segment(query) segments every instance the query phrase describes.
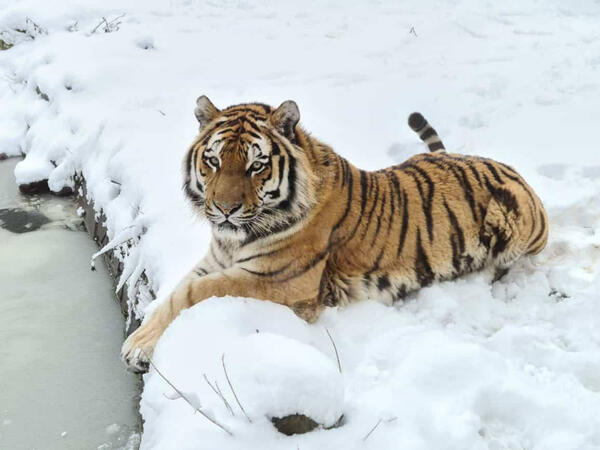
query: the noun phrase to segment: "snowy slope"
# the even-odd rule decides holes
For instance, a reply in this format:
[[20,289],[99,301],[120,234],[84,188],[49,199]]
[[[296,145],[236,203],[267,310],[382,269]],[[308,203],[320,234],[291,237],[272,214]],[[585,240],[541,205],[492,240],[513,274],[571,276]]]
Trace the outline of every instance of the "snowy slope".
[[[521,261],[504,279],[492,285],[488,273],[430,287],[393,308],[367,301],[342,310],[330,310],[311,327],[280,306],[250,300],[224,299],[206,301],[179,317],[156,348],[155,362],[179,388],[191,393],[235,434],[232,438],[194,412],[182,399],[167,400],[171,388],[154,372],[148,375],[141,407],[146,422],[143,448],[376,448],[600,448],[600,146],[595,136],[600,116],[600,2],[476,1],[369,2],[121,1],[73,1],[0,0],[0,39],[16,45],[0,54],[0,152],[27,155],[14,172],[19,183],[49,178],[53,190],[70,184],[73,171],[83,171],[97,207],[104,210],[111,237],[142,235],[125,262],[129,288],[134,293],[136,280],[144,270],[162,299],[208,247],[209,227],[193,220],[180,192],[180,161],[197,128],[192,112],[195,98],[206,93],[217,106],[256,100],[276,105],[290,97],[298,102],[305,127],[360,167],[373,169],[396,163],[424,149],[404,122],[410,111],[419,110],[434,124],[449,150],[492,157],[515,166],[540,195],[550,214],[551,230],[548,248],[538,257]],[[344,426],[288,438],[275,432],[263,415],[297,407],[329,421],[343,411]],[[226,354],[234,384],[253,422],[248,424],[227,387],[219,357]],[[217,380],[236,412],[233,417],[203,378]],[[325,328],[334,336],[343,366],[340,374]],[[137,312],[140,316],[149,299],[142,296]],[[298,372],[310,383],[295,382]],[[269,349],[277,349],[279,358],[269,357]],[[288,347],[297,358],[284,357]]]

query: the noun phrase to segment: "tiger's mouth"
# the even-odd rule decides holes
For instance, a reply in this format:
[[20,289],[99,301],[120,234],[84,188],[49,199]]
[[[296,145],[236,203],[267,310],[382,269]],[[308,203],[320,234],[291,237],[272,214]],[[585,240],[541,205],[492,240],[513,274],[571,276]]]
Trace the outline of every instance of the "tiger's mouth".
[[209,220],[213,226],[219,231],[239,232],[248,230],[249,226],[260,215],[255,212],[254,213],[240,216],[236,215],[230,216],[222,215],[207,214]]
[[221,231],[236,231],[240,229],[241,225],[232,222],[228,219],[225,219],[225,220],[219,223],[212,223]]

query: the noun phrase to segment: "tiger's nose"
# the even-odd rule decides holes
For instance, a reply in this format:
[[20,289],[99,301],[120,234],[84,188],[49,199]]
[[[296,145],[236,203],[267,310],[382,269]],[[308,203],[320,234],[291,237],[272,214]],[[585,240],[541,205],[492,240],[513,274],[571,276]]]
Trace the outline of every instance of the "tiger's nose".
[[222,201],[218,202],[214,200],[214,204],[224,215],[228,216],[230,215],[241,208],[242,204],[240,203],[234,203]]

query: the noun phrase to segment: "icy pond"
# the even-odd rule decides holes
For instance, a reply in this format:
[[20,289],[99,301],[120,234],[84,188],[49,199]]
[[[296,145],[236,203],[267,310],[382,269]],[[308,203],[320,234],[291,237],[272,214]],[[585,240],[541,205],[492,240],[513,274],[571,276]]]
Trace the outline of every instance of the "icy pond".
[[72,200],[46,196],[20,196],[14,181],[13,172],[17,159],[0,162],[0,449],[136,449],[139,441],[139,418],[137,406],[140,389],[138,377],[126,372],[118,356],[123,337],[123,319],[113,294],[111,281],[104,265],[96,264],[97,272],[90,271],[90,257],[96,250],[94,243],[83,230]]

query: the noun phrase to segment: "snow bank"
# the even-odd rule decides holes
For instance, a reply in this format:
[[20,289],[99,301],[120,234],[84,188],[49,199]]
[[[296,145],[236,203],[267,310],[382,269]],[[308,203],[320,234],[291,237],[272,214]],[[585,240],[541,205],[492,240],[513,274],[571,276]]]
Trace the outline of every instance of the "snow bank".
[[[558,2],[513,1],[484,4],[471,0],[448,3],[288,2],[131,1],[55,1],[50,9],[42,0],[0,1],[0,37],[16,45],[0,54],[0,152],[27,155],[15,172],[19,183],[47,177],[53,191],[71,185],[75,170],[84,174],[96,207],[103,210],[110,239],[136,237],[125,261],[123,282],[136,299],[136,279],[144,272],[162,299],[208,248],[209,226],[194,221],[180,191],[180,161],[197,128],[192,112],[196,96],[206,94],[219,106],[254,100],[275,104],[292,97],[299,104],[304,126],[362,168],[373,169],[396,163],[424,149],[404,122],[413,109],[423,112],[451,150],[492,157],[515,166],[539,194],[548,209],[551,229],[548,248],[538,257],[521,261],[504,279],[491,285],[491,275],[482,273],[427,288],[391,308],[371,301],[328,311],[311,327],[277,305],[249,300],[211,300],[181,315],[158,346],[155,363],[181,388],[191,393],[236,433],[232,438],[191,410],[183,400],[167,400],[168,387],[154,372],[149,374],[141,406],[146,425],[142,448],[471,448],[600,448],[600,158],[593,132],[600,121],[600,62],[599,5],[583,0],[566,6]],[[288,438],[277,433],[265,416],[298,407],[329,421],[341,411],[346,419],[343,427]],[[234,418],[204,380],[204,373],[226,391],[220,360],[223,353],[253,423],[248,424],[237,409]],[[334,335],[344,371],[340,377],[325,327]],[[139,316],[154,305],[140,296],[132,307]]]
[[[252,436],[259,441],[264,434],[276,444],[282,439],[268,419],[295,414],[304,414],[326,427],[334,425],[343,413],[344,399],[344,384],[335,362],[331,345],[319,350],[311,342],[318,341],[327,333],[322,329],[314,330],[286,307],[249,299],[215,298],[206,301],[183,313],[168,329],[157,348],[153,359],[156,366],[180,391],[192,393],[201,408],[233,432],[236,438],[230,438],[221,430],[199,415],[182,399],[170,400],[172,389],[155,371],[147,376],[142,402],[142,413],[146,421],[144,444],[151,448],[166,448],[168,442],[175,448],[199,448],[197,433],[201,432],[206,440],[206,448],[239,448],[240,440]],[[243,410],[238,405],[225,374],[223,364]],[[231,410],[214,391],[215,386],[223,393]],[[174,422],[184,424],[175,434],[172,428]],[[222,440],[217,446],[209,436]],[[192,421],[192,429],[186,429]]]

